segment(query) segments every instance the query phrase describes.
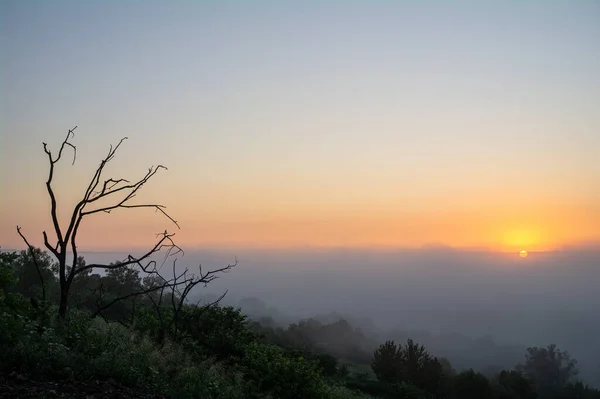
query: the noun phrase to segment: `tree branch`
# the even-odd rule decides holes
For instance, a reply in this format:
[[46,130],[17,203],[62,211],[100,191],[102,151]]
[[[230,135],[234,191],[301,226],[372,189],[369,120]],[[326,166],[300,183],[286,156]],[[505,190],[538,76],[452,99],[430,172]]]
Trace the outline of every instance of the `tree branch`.
[[[94,269],[110,270],[136,266],[146,273],[158,273],[157,262],[152,258],[155,253],[166,249],[165,259],[161,267],[169,256],[184,253],[173,241],[173,235],[166,231],[157,236],[157,240],[151,249],[139,256],[128,255],[123,261],[112,264],[92,264],[84,265],[78,263],[78,255],[77,236],[83,219],[87,216],[103,212],[109,213],[115,209],[153,208],[155,212],[159,212],[179,229],[179,224],[166,210],[164,205],[156,203],[145,203],[137,204],[132,201],[147,182],[161,170],[168,170],[164,165],[151,166],[139,180],[131,181],[124,178],[103,177],[106,166],[111,162],[127,137],[123,137],[116,145],[111,145],[106,155],[100,162],[88,184],[83,196],[73,209],[68,224],[61,225],[58,220],[57,199],[52,185],[55,171],[55,165],[62,159],[65,149],[73,149],[72,165],[76,162],[77,148],[72,142],[76,127],[69,129],[56,154],[52,153],[47,144],[43,142],[43,148],[48,160],[49,169],[45,185],[51,204],[50,212],[54,231],[56,235],[56,244],[52,243],[47,232],[43,231],[44,245],[58,261],[58,270],[60,285],[60,296],[59,317],[64,318],[68,308],[69,291],[75,277],[81,273]],[[181,276],[176,276],[175,285],[165,285],[172,288],[180,295],[178,286],[184,287],[192,281],[185,274]],[[73,256],[72,263],[66,264],[69,249]],[[206,275],[206,283],[212,279],[212,275]],[[103,287],[100,287],[100,296],[103,296]],[[182,288],[185,295],[190,291]],[[37,271],[43,281],[41,270]],[[132,295],[145,294],[141,291]],[[18,227],[20,236],[25,240]]]
[[117,263],[108,265],[102,264],[88,264],[77,269],[77,273],[79,273],[89,269],[94,269],[94,268],[107,270],[116,269],[132,265],[138,265],[144,272],[149,273],[156,270],[156,260],[151,260],[145,265],[141,264],[154,254],[161,251],[164,248],[168,248],[164,258],[176,255],[183,252],[181,248],[175,244],[172,238],[175,234],[170,234],[166,231],[160,234],[162,237],[152,248],[140,257],[135,257],[131,255],[128,255],[127,259]]
[[46,302],[46,287],[40,267],[33,247],[28,241],[21,231],[21,227],[17,225],[17,231],[27,246],[29,251],[31,255],[41,284],[42,290],[42,301]]
[[153,286],[145,289],[141,289],[118,297],[103,305],[98,307],[98,309],[92,314],[92,318],[96,316],[101,312],[107,309],[112,306],[116,303],[133,297],[150,294],[150,293],[179,285],[185,284],[189,282],[189,280],[182,281],[178,282],[176,281],[170,280],[161,285],[157,286]]
[[47,147],[47,143],[43,142],[43,148],[48,157],[49,163],[49,171],[48,178],[46,182],[46,187],[51,200],[51,215],[54,229],[57,236],[58,243],[63,243],[63,238],[58,220],[57,213],[57,204],[55,195],[51,185],[52,183],[54,172],[54,165],[61,159],[64,148],[68,146],[74,150],[73,165],[76,158],[76,147],[68,141],[74,136],[74,130],[78,127],[76,126],[69,130],[66,137],[61,144],[57,157],[53,159],[51,151]]

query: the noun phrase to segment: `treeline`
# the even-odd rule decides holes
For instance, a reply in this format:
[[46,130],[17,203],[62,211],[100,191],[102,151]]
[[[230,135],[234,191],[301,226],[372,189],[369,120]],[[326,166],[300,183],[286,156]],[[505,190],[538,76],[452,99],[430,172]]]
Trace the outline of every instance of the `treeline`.
[[[392,341],[383,342],[374,352],[357,343],[364,342],[364,334],[343,319],[326,323],[310,319],[279,328],[268,320],[250,321],[238,308],[213,304],[197,305],[185,301],[185,293],[167,285],[155,275],[142,275],[132,267],[118,267],[101,275],[91,272],[79,273],[70,288],[69,310],[64,318],[59,316],[60,286],[56,265],[50,255],[38,249],[18,252],[0,252],[0,369],[3,374],[27,375],[54,381],[113,380],[148,397],[187,398],[443,398],[451,399],[486,398],[600,398],[600,393],[577,382],[576,362],[555,346],[528,349],[522,362],[511,370],[504,370],[489,378],[472,370],[456,372],[448,359],[437,357],[420,344],[410,339],[400,345]],[[77,267],[85,266],[85,259],[79,257]]]
[[[405,342],[410,338],[424,345],[432,352],[439,356],[449,358],[457,370],[463,370],[472,368],[490,377],[507,368],[511,368],[522,359],[527,347],[523,345],[505,344],[499,344],[490,336],[486,336],[474,338],[456,333],[446,333],[434,334],[421,330],[410,330],[410,319],[402,320],[405,329],[396,328],[387,330],[377,327],[369,318],[360,318],[350,314],[342,314],[333,312],[315,315],[300,322],[295,318],[268,305],[260,299],[251,297],[245,297],[236,302],[232,301],[226,302],[232,305],[241,307],[242,311],[255,321],[266,327],[277,329],[286,329],[288,325],[301,323],[306,327],[320,324],[325,325],[334,324],[341,320],[351,325],[354,331],[343,335],[336,334],[336,340],[327,344],[339,347],[335,352],[337,357],[344,358],[349,357],[358,363],[369,364],[373,352],[382,341],[393,340],[397,342]],[[344,347],[349,349],[352,353],[344,353]],[[208,302],[215,296],[202,299]],[[316,337],[317,342],[323,340]]]
[[[325,368],[332,376],[344,381],[345,386],[379,397],[404,397],[408,389],[417,397],[469,399],[474,398],[524,399],[577,398],[600,398],[600,391],[588,387],[577,379],[578,372],[575,359],[554,345],[526,348],[523,361],[510,368],[486,375],[470,369],[457,372],[447,358],[434,356],[422,345],[409,338],[402,345],[389,340],[382,344],[371,354],[364,349],[365,335],[343,319],[330,323],[322,323],[313,319],[302,321],[285,328],[274,326],[272,320],[261,318],[264,325],[255,321],[255,327],[266,341],[288,348],[301,348],[307,353],[318,354],[329,367]],[[370,370],[356,366],[361,364],[368,364]]]

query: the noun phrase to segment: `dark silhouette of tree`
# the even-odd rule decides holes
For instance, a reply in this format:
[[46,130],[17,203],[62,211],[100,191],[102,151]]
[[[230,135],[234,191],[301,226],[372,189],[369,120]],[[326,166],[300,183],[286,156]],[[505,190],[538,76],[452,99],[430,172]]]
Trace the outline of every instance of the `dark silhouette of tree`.
[[[199,277],[188,276],[188,269],[184,269],[183,273],[178,274],[176,270],[176,259],[173,263],[173,278],[169,280],[164,279],[161,275],[146,277],[140,287],[147,297],[152,303],[157,317],[160,323],[160,330],[159,341],[162,343],[168,334],[172,340],[177,341],[181,338],[180,329],[180,323],[183,321],[189,321],[189,313],[185,312],[187,298],[192,289],[199,284],[206,284],[218,278],[218,273],[226,273],[236,266],[238,261],[236,257],[235,263],[231,264],[219,269],[211,270],[204,272],[201,265],[199,268]],[[201,309],[200,312],[204,312],[217,305],[227,295],[227,291],[212,302],[199,307],[197,303],[195,307]],[[179,283],[181,279],[184,283]],[[168,291],[166,295],[164,291]]]
[[552,399],[600,399],[600,391],[591,388],[585,385],[581,381],[574,383],[569,383],[559,391],[552,395]]
[[442,364],[426,350],[424,346],[417,343],[409,338],[405,346],[397,345],[392,341],[387,341],[383,344],[374,352],[371,367],[378,380],[390,383],[406,383],[435,394],[439,389],[444,375]]
[[0,303],[3,303],[5,299],[7,294],[10,294],[15,284],[17,283],[18,279],[15,275],[15,266],[19,259],[19,254],[15,252],[4,252],[0,251]]
[[[93,310],[95,305],[95,301],[93,297],[95,292],[97,292],[102,282],[102,277],[98,274],[92,274],[92,269],[87,269],[75,275],[72,283],[70,295],[71,295],[71,302],[74,303],[77,308],[81,309],[85,309],[89,311]],[[85,259],[81,256],[79,256],[77,262],[77,268],[87,265]]]
[[378,380],[388,382],[395,382],[399,380],[402,359],[401,348],[394,343],[394,341],[386,341],[375,350],[371,364],[371,367]]
[[516,370],[520,372],[527,378],[534,382],[537,391],[540,395],[544,395],[548,392],[554,391],[564,387],[575,377],[578,376],[577,361],[570,356],[568,352],[557,349],[556,345],[552,344],[545,348],[533,347],[529,347],[526,353],[524,362],[516,366]]
[[537,399],[537,394],[531,381],[526,378],[519,372],[512,370],[511,371],[503,370],[498,374],[497,379],[498,384],[502,387],[507,397],[523,399]]
[[488,379],[482,374],[472,370],[468,370],[460,373],[454,377],[454,386],[453,393],[456,398],[467,399],[473,399],[488,398],[492,397],[493,390]]
[[423,345],[421,345],[408,338],[406,345],[400,349],[401,359],[401,368],[400,381],[408,383],[420,388],[433,392],[437,391],[438,385],[443,373],[442,366],[438,360],[429,353]]
[[335,357],[328,354],[315,354],[315,359],[322,370],[323,374],[327,376],[334,376],[338,374],[338,361]]
[[43,302],[54,293],[56,280],[53,273],[55,266],[51,257],[45,252],[38,248],[31,247],[27,250],[21,251],[13,264],[13,273],[18,280],[12,290],[21,294],[35,301],[39,299]]
[[[157,235],[157,239],[153,246],[143,254],[135,256],[130,254],[125,259],[109,264],[80,264],[78,253],[77,237],[81,224],[86,217],[101,213],[108,213],[117,209],[126,209],[149,208],[159,212],[178,228],[178,223],[166,211],[164,205],[153,203],[131,203],[144,185],[161,170],[166,170],[165,165],[151,166],[142,178],[132,181],[122,178],[104,178],[103,173],[105,168],[115,156],[118,150],[127,137],[122,138],[116,146],[111,146],[105,158],[101,160],[85,191],[81,200],[76,204],[66,225],[61,225],[58,219],[56,195],[52,186],[56,165],[62,158],[64,150],[68,148],[73,150],[73,166],[76,160],[77,148],[72,142],[77,126],[69,130],[59,149],[58,153],[55,157],[44,142],[42,147],[48,158],[49,166],[48,178],[45,183],[51,206],[50,212],[56,241],[53,245],[47,233],[43,231],[44,244],[57,261],[57,270],[60,289],[58,317],[64,319],[68,308],[71,289],[77,276],[81,274],[89,274],[89,270],[102,269],[117,276],[133,268],[148,275],[159,275],[160,267],[154,257],[161,252],[165,252],[164,259],[184,252],[173,241],[173,234],[166,231]],[[175,279],[164,279],[162,286],[154,286],[144,289],[133,290],[113,298],[96,310],[98,314],[115,304],[133,297],[166,288],[177,290],[180,286],[184,290],[191,284],[207,283],[213,275],[203,276],[202,270],[199,277],[188,273],[187,268],[183,275]],[[33,248],[22,233],[20,228],[16,229],[31,251]],[[107,290],[102,284],[96,291],[101,295]],[[229,265],[218,271],[226,271],[235,265]],[[46,286],[42,281],[42,287]]]
[[[21,252],[19,259],[22,262],[18,266],[17,276],[19,283],[20,292],[31,299],[32,303],[37,307],[37,302],[36,297],[40,296],[30,290],[38,288],[40,292],[42,302],[45,303],[47,298],[48,287],[47,289],[48,280],[53,280],[49,283],[55,282],[53,272],[55,268],[48,254],[42,251],[38,248],[34,248],[28,241],[26,237],[22,234],[21,229],[17,226],[17,232],[26,244],[28,249]],[[36,284],[36,278],[40,284]],[[25,292],[25,286],[29,292]]]
[[445,357],[441,357],[437,359],[442,368],[442,371],[446,377],[452,377],[457,374],[456,373],[450,361]]
[[215,304],[200,306],[184,306],[180,311],[179,329],[175,331],[171,324],[170,329],[170,336],[176,333],[180,341],[185,337],[187,342],[193,342],[194,350],[208,356],[221,360],[229,359],[233,356],[243,356],[244,348],[256,339],[256,334],[248,328],[247,317],[238,310],[232,307],[222,307]]

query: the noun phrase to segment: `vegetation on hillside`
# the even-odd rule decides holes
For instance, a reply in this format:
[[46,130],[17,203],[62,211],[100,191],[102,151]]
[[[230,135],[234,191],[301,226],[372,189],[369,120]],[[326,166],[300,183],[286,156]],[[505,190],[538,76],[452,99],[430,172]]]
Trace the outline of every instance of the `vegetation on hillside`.
[[[336,346],[336,342],[351,342],[340,338],[360,333],[344,320],[325,324],[313,321],[303,321],[285,328],[275,328],[251,321],[236,308],[210,304],[200,306],[186,302],[178,312],[171,299],[160,304],[160,293],[154,292],[130,301],[120,301],[100,316],[91,317],[97,311],[99,296],[94,287],[103,286],[105,298],[123,295],[149,283],[132,268],[116,277],[113,273],[84,275],[74,286],[70,308],[64,319],[59,317],[59,286],[51,256],[35,248],[36,262],[30,251],[0,252],[0,366],[4,380],[17,375],[20,379],[62,383],[50,391],[60,394],[60,386],[79,384],[87,391],[91,380],[101,385],[107,383],[124,397],[206,398],[362,398],[600,398],[600,392],[588,388],[576,380],[576,362],[553,345],[544,348],[529,348],[522,363],[513,370],[503,370],[491,379],[473,370],[456,372],[447,359],[436,357],[411,339],[405,343],[385,342],[369,356],[370,368],[361,367],[366,358],[357,347],[355,360],[339,357],[339,353],[352,353],[352,348]],[[47,300],[41,300],[41,285],[35,263],[44,277]],[[63,397],[77,397],[78,391],[74,388]]]

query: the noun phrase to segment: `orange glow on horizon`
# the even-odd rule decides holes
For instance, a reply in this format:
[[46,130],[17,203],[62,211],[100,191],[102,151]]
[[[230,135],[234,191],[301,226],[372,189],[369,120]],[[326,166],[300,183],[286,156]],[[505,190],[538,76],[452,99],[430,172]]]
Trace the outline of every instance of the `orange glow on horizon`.
[[[160,214],[147,210],[123,210],[109,214],[100,214],[85,220],[79,235],[79,247],[83,250],[143,249],[154,243],[155,234],[166,230],[176,233],[176,241],[181,247],[250,248],[327,248],[344,247],[382,249],[403,248],[432,248],[481,249],[487,251],[517,253],[524,249],[532,253],[550,251],[563,247],[600,241],[600,232],[597,228],[600,210],[596,205],[579,206],[555,204],[540,197],[532,197],[529,201],[508,196],[501,198],[497,192],[474,195],[467,201],[448,196],[379,200],[357,199],[341,202],[339,196],[329,197],[323,193],[313,193],[314,197],[310,203],[288,196],[273,197],[267,189],[263,194],[256,190],[236,195],[215,191],[203,196],[193,188],[185,196],[178,196],[176,189],[160,191],[158,186],[144,193],[145,198],[158,198],[182,227],[180,231]],[[40,190],[39,195],[27,197],[30,204],[24,208],[15,200],[8,213],[3,206],[0,242],[3,248],[22,248],[22,243],[13,227],[19,224],[33,244],[41,247],[41,231],[52,232],[46,195]],[[78,197],[71,189],[58,186],[62,205]],[[67,217],[70,213],[68,205],[60,209],[60,217]]]
[[[539,228],[493,228],[502,222],[483,217],[460,215],[417,215],[409,216],[384,217],[324,218],[246,218],[240,217],[236,220],[215,220],[181,222],[182,230],[175,230],[169,226],[169,231],[175,232],[178,244],[184,247],[218,247],[279,248],[312,247],[323,248],[348,247],[382,249],[391,248],[441,248],[445,247],[461,249],[479,248],[495,252],[507,252],[518,253],[524,248],[532,252],[552,251],[563,246],[576,246],[593,238],[593,226],[572,226],[561,220],[548,221]],[[81,246],[88,248],[118,248],[138,247],[143,248],[153,241],[154,234],[168,225],[159,217],[153,217],[138,225],[132,218],[131,224],[119,222],[117,232],[111,220],[105,219],[86,226],[81,235]]]

